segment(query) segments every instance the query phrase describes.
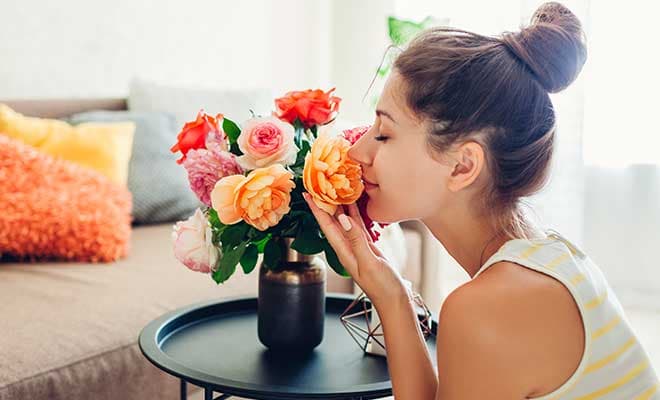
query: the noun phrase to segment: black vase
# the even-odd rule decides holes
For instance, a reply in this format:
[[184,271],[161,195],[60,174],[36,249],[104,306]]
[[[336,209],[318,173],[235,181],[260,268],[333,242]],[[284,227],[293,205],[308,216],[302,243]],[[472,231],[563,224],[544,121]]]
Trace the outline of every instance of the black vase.
[[304,255],[290,248],[293,238],[279,238],[282,257],[277,267],[272,270],[265,267],[263,263],[259,266],[258,311],[258,336],[261,343],[273,351],[284,351],[290,353],[305,353],[311,351],[322,342],[324,333],[326,281],[327,268],[323,259],[315,255]]

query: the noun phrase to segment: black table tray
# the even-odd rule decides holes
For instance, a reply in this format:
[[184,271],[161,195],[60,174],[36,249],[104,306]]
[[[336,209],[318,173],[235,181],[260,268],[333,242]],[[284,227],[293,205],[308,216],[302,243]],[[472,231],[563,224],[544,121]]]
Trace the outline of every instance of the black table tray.
[[[185,398],[185,381],[206,388],[206,399],[212,399],[214,391],[225,393],[219,398],[228,398],[233,395],[259,399],[291,399],[308,398],[345,399],[370,399],[391,396],[392,390],[386,359],[380,356],[365,354],[346,330],[340,320],[340,314],[356,299],[354,295],[329,293],[326,298],[326,315],[323,342],[310,353],[303,355],[273,352],[261,344],[257,336],[257,297],[244,297],[199,303],[170,312],[149,323],[140,333],[139,346],[146,358],[159,368],[181,379],[181,397]],[[429,350],[435,363],[435,336],[426,339]],[[433,333],[437,331],[437,319],[433,317]]]

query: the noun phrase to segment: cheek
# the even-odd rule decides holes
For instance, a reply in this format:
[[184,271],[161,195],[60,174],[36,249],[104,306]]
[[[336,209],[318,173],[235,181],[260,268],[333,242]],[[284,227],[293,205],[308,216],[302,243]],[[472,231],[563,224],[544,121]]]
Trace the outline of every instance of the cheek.
[[378,153],[374,159],[373,166],[380,187],[373,192],[367,209],[370,217],[376,221],[385,222],[394,222],[402,220],[418,218],[427,213],[429,209],[438,206],[440,183],[440,171],[435,163],[422,159],[414,151],[409,154],[402,152],[392,155],[383,148]]

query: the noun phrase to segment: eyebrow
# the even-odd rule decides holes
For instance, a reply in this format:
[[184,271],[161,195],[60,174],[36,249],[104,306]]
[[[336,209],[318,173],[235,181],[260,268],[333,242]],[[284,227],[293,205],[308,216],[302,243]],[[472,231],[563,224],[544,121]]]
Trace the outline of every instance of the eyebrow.
[[378,109],[375,111],[377,116],[385,116],[389,118],[392,122],[396,124],[396,122],[392,116],[386,111],[379,109]]

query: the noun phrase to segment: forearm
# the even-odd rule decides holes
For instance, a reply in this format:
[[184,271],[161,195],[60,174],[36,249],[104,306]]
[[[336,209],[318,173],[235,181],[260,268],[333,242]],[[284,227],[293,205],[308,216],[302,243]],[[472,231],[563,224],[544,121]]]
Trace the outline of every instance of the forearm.
[[401,295],[395,300],[378,308],[383,328],[389,373],[392,381],[394,400],[431,400],[435,398],[436,389],[438,384],[437,375],[425,342],[413,305],[408,297]]

